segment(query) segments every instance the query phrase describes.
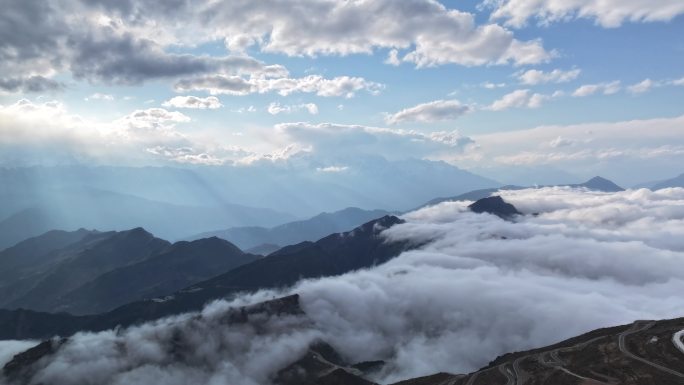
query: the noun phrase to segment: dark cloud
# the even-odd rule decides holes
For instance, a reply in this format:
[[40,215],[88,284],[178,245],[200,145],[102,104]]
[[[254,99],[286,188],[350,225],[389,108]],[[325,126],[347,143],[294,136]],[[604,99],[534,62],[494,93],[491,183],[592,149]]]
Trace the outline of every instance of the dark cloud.
[[[99,0],[57,0],[53,2],[26,0],[5,8],[0,16],[0,67],[7,78],[26,78],[39,75],[46,77],[69,70],[75,77],[100,82],[124,84],[135,84],[151,79],[177,77],[189,78],[210,74],[234,75],[242,71],[263,71],[263,64],[246,57],[211,57],[167,52],[165,48],[175,45],[193,45],[225,38],[229,49],[238,52],[253,44],[263,51],[300,55],[371,53],[377,48],[392,48],[397,62],[399,50],[405,50],[402,60],[413,62],[419,67],[452,63],[475,65],[498,63],[537,63],[550,57],[538,41],[522,42],[514,39],[509,31],[496,25],[477,26],[471,14],[449,10],[437,3],[425,0],[413,0],[399,5],[394,1],[378,0],[361,3],[339,3],[308,0],[290,4],[276,1],[253,2],[249,1],[221,2],[176,0],[160,2],[146,2]],[[347,87],[359,87],[356,80],[347,82]],[[259,88],[279,86],[272,84],[261,84]]]
[[33,76],[26,78],[0,78],[0,90],[11,92],[20,92],[24,93],[35,92],[58,91],[64,88],[63,84],[54,80],[41,76]]
[[97,38],[76,36],[69,39],[69,45],[74,51],[74,56],[70,68],[73,74],[77,78],[124,84],[136,84],[149,79],[190,75],[209,72],[217,70],[217,62],[213,59],[187,55],[168,54],[155,44],[148,40],[138,40],[129,34],[121,37],[106,36],[105,38]]

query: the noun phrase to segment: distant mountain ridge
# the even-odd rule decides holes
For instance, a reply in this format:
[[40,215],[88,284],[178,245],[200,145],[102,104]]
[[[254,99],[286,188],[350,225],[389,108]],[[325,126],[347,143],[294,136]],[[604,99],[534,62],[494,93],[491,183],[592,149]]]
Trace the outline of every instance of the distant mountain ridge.
[[676,177],[658,182],[654,185],[653,185],[651,189],[656,190],[665,188],[680,187],[684,187],[684,174],[681,174],[677,176]]
[[226,241],[216,238],[171,244],[155,237],[140,227],[129,231],[100,233],[81,230],[74,232],[52,231],[41,236],[30,239],[0,253],[0,271],[3,279],[0,283],[0,307],[12,309],[21,307],[41,311],[65,311],[77,314],[82,314],[103,312],[133,301],[164,295],[219,274],[246,263],[256,260],[259,256],[243,253],[240,249]]
[[202,233],[188,238],[190,240],[212,237],[218,237],[229,241],[242,249],[249,249],[264,245],[275,245],[279,247],[307,241],[315,241],[330,234],[348,231],[371,220],[382,217],[391,213],[384,210],[365,210],[358,208],[351,207],[331,213],[321,213],[309,219],[286,223],[272,228],[256,227],[240,227],[223,230]]
[[[140,227],[131,230],[120,232],[93,233],[63,248],[56,249],[47,254],[42,264],[33,268],[24,276],[18,276],[11,280],[2,282],[0,293],[0,306],[11,309],[21,307],[37,310],[57,311],[53,306],[59,298],[102,274],[121,267],[142,261],[162,251],[171,244],[167,241],[156,238]],[[0,270],[6,270],[4,257],[5,251],[0,256]],[[33,238],[34,243],[39,242],[43,237]]]
[[[48,200],[38,197],[25,200],[25,208],[16,203],[17,211],[5,218],[0,218],[0,250],[27,238],[38,235],[53,229],[75,229],[83,227],[105,230],[123,230],[141,226],[165,238],[176,239],[186,236],[190,228],[207,230],[223,226],[248,224],[253,225],[274,225],[290,221],[296,218],[288,214],[268,209],[256,208],[226,203],[220,206],[198,206],[182,205],[150,200],[145,198],[93,189],[74,188],[70,189],[52,190],[48,189],[42,192],[52,198]],[[14,202],[19,201],[10,198]]]
[[[262,223],[244,221],[215,225],[207,229],[187,229],[183,237],[205,231],[237,226],[272,226],[326,211],[333,211],[348,207],[369,207],[390,210],[405,210],[423,201],[452,191],[463,192],[480,188],[499,186],[497,182],[458,168],[445,162],[416,159],[390,161],[378,156],[352,156],[327,160],[328,165],[301,154],[288,160],[286,165],[273,164],[269,162],[246,166],[223,165],[186,168],[154,167],[69,166],[0,168],[0,218],[5,218],[21,210],[42,204],[54,208],[58,202],[63,202],[62,209],[76,208],[78,201],[72,202],[67,199],[70,191],[97,191],[137,198],[168,205],[217,208],[232,204],[245,207],[262,208],[280,212],[285,211],[295,216],[282,222]],[[320,171],[331,164],[342,164],[348,168],[342,172],[328,172]],[[161,236],[167,236],[151,227],[145,227]]]
[[547,186],[529,186],[527,187],[515,185],[507,185],[495,188],[480,189],[467,192],[456,196],[435,198],[418,207],[419,208],[435,205],[447,201],[476,201],[490,196],[500,190],[520,190],[528,188],[555,187],[562,187],[585,188],[592,190],[606,192],[615,192],[624,191],[624,189],[613,182],[607,179],[598,176],[592,178],[584,183]]
[[252,291],[260,289],[286,287],[302,279],[339,275],[351,271],[383,263],[404,251],[419,246],[404,242],[387,242],[380,232],[403,221],[395,216],[385,216],[362,225],[349,232],[329,235],[315,242],[307,242],[282,248],[268,257],[260,258],[212,278],[186,287],[160,299],[136,301],[107,312],[94,315],[77,316],[22,310],[0,310],[0,339],[14,339],[43,338],[57,334],[66,336],[81,330],[106,330],[120,325],[126,326],[174,314],[200,309],[208,301],[243,291]]
[[110,271],[60,297],[54,304],[53,310],[64,311],[77,314],[94,314],[108,311],[131,302],[148,298],[160,297],[219,274],[256,260],[261,257],[243,252],[237,247],[224,239],[213,237],[190,242],[182,241],[171,245],[158,254],[137,263]]

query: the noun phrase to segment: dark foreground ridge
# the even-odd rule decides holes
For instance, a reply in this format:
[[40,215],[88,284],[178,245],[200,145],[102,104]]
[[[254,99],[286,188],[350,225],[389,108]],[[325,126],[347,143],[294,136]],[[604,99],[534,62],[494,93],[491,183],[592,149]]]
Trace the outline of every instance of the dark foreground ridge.
[[[684,384],[684,350],[681,332],[684,328],[684,318],[658,321],[637,321],[632,324],[595,330],[550,346],[522,352],[511,353],[498,357],[485,367],[475,372],[467,374],[438,373],[433,375],[402,381],[393,385],[577,385],[669,385]],[[311,344],[305,353],[275,374],[273,381],[275,385],[374,385],[368,376],[382,368],[385,362],[379,361],[354,363],[344,358],[330,345],[324,341],[318,340]],[[279,316],[296,316],[306,320],[306,314],[302,311],[297,294],[250,306],[228,309],[219,320],[218,327],[228,328],[232,325],[248,323],[257,327],[264,319]],[[44,365],[69,339],[54,338],[43,342],[37,346],[15,356],[3,369],[3,375],[12,383],[31,383],[40,365]],[[184,349],[182,336],[176,336],[169,348],[175,351]],[[190,320],[201,320],[203,316],[199,314]]]
[[489,213],[498,216],[503,219],[509,219],[516,215],[522,215],[513,205],[506,202],[499,196],[494,196],[481,199],[468,206],[470,210],[476,213]]
[[[394,216],[386,216],[364,224],[349,232],[330,235],[316,242],[307,242],[283,248],[268,256],[240,266],[225,273],[189,286],[162,297],[135,301],[107,312],[94,315],[76,316],[64,313],[47,313],[25,310],[0,310],[0,339],[45,339],[55,335],[68,336],[79,331],[100,331],[122,326],[129,326],[171,315],[200,310],[208,301],[233,295],[240,292],[251,292],[263,289],[288,287],[302,279],[334,276],[384,263],[404,251],[417,246],[406,242],[387,242],[380,232],[404,221]],[[105,287],[116,287],[110,284]],[[215,242],[225,242],[214,239]]]

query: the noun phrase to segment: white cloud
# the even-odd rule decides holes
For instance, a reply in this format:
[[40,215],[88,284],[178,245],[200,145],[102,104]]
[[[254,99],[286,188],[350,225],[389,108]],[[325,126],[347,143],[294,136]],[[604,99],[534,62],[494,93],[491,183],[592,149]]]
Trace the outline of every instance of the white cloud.
[[64,105],[58,102],[35,103],[28,100],[21,101],[7,106],[0,106],[0,163],[8,165],[56,164],[73,163],[98,164],[143,165],[174,163],[217,163],[218,158],[223,164],[252,154],[237,147],[220,145],[211,140],[197,139],[176,131],[176,125],[190,122],[190,118],[180,112],[157,108],[137,110],[111,121],[95,121],[70,113]]
[[555,148],[570,146],[576,143],[576,141],[574,140],[568,139],[561,136],[558,136],[558,137],[554,139],[549,143],[550,147]]
[[109,94],[97,93],[95,93],[83,99],[86,101],[97,100],[112,101],[114,100],[114,96]]
[[162,103],[162,106],[167,107],[183,108],[196,109],[217,109],[223,106],[218,98],[214,96],[205,97],[205,98],[193,96],[176,96]]
[[353,125],[347,125],[327,123],[315,124],[300,122],[298,123],[285,123],[276,125],[276,133],[282,138],[285,143],[296,143],[299,148],[308,148],[320,156],[329,157],[339,156],[346,157],[358,154],[364,154],[384,157],[388,159],[405,159],[407,154],[419,158],[433,155],[442,152],[459,152],[472,143],[472,139],[460,135],[457,131],[449,132],[442,131],[426,133],[410,130],[404,130]]
[[396,124],[404,122],[432,122],[448,120],[453,120],[471,111],[473,107],[462,104],[457,100],[437,100],[430,102],[421,104],[408,108],[402,110],[394,114],[388,115],[385,120],[389,124]]
[[251,105],[247,107],[243,107],[236,109],[238,110],[234,110],[234,112],[243,113],[252,113],[257,111],[257,109],[255,106]]
[[468,147],[465,152],[446,158],[462,167],[476,169],[481,173],[503,179],[510,183],[515,180],[506,180],[505,175],[509,175],[512,169],[520,169],[524,167],[533,167],[544,169],[564,170],[584,178],[600,175],[619,177],[627,185],[643,182],[643,175],[651,175],[653,179],[670,177],[681,172],[676,167],[684,161],[684,116],[679,117],[626,121],[607,123],[591,123],[571,125],[548,125],[530,129],[471,136],[476,145]]
[[[470,202],[447,202],[403,215],[406,221],[381,233],[388,240],[412,241],[421,246],[380,265],[334,277],[305,280],[286,290],[267,290],[208,305],[200,314],[182,315],[126,329],[76,335],[51,359],[37,362],[35,382],[69,385],[89,381],[103,385],[122,384],[138,385],[161,382],[171,384],[210,383],[212,379],[248,385],[268,385],[276,372],[301,356],[309,344],[318,339],[326,341],[350,361],[385,360],[387,365],[371,379],[378,383],[394,383],[404,379],[441,372],[466,373],[482,367],[501,354],[544,346],[599,328],[629,323],[639,319],[660,319],[680,317],[684,299],[679,295],[684,289],[684,189],[634,190],[617,193],[602,193],[570,188],[548,188],[499,192],[526,215],[509,222],[492,215],[471,213],[465,206]],[[226,325],[228,308],[267,300],[287,293],[299,293],[304,316],[253,316],[248,324]],[[177,351],[180,344],[184,360],[177,359]]]
[[389,64],[394,66],[398,66],[402,63],[398,56],[398,51],[397,49],[393,49],[389,51],[387,59],[385,61],[386,64]]
[[647,78],[641,82],[627,87],[627,89],[630,93],[634,94],[638,94],[647,92],[651,90],[656,85],[652,80]]
[[560,96],[562,94],[555,93],[551,96],[538,93],[533,93],[528,89],[520,89],[504,95],[501,99],[497,100],[485,109],[495,111],[499,111],[514,108],[532,108],[532,109],[541,107],[544,101]]
[[306,110],[309,114],[314,115],[318,114],[318,108],[316,104],[312,103],[308,103],[296,105],[282,105],[277,102],[273,102],[269,104],[267,109],[268,113],[272,115],[276,115],[282,113],[288,113],[296,112],[302,110]]
[[541,25],[578,18],[594,19],[597,24],[607,28],[619,27],[625,22],[658,22],[669,21],[680,14],[684,14],[684,3],[678,0],[635,0],[631,1],[617,0],[566,0],[562,1],[548,0],[485,0],[484,4],[494,8],[490,19],[497,20],[505,20],[506,25],[517,27],[524,27],[530,19],[536,19]]
[[572,96],[577,97],[584,97],[592,95],[598,93],[602,93],[605,95],[611,95],[616,93],[621,90],[621,81],[613,81],[613,82],[594,84],[583,85],[578,88],[573,92]]
[[[473,14],[447,8],[437,2],[425,0],[409,0],[400,4],[390,0],[374,0],[362,2],[325,2],[305,0],[297,8],[270,1],[231,4],[209,7],[206,12],[208,23],[224,36],[248,36],[258,43],[262,51],[283,53],[294,56],[303,55],[347,55],[355,53],[368,54],[379,48],[390,49],[389,63],[396,64],[400,61],[410,62],[420,67],[453,63],[470,66],[475,65],[512,63],[517,65],[538,63],[548,60],[551,56],[538,40],[524,41],[516,40],[511,32],[495,24],[477,25]],[[398,50],[409,50],[400,56]],[[312,21],[308,23],[300,23],[304,19]]]
[[684,77],[679,79],[671,81],[671,84],[677,86],[684,86]]
[[330,173],[338,173],[343,172],[348,170],[350,168],[347,166],[328,166],[326,167],[319,167],[315,169],[319,172]]
[[176,111],[171,111],[161,108],[151,108],[143,110],[137,110],[119,119],[117,122],[132,129],[161,130],[168,130],[174,127],[176,123],[181,123],[188,122],[191,120],[188,116]]
[[238,76],[213,75],[190,79],[183,79],[176,83],[175,88],[177,92],[196,91],[204,91],[214,94],[245,95],[256,93],[263,93],[276,92],[284,97],[294,93],[312,93],[324,97],[340,97],[351,98],[358,92],[363,90],[375,95],[383,89],[385,85],[365,80],[364,78],[343,76],[328,79],[318,75],[311,75],[301,78],[273,77],[255,77],[245,78]]
[[481,86],[486,89],[494,89],[506,87],[506,83],[500,83],[484,82],[486,83],[482,83]]
[[565,71],[559,69],[555,69],[550,72],[546,72],[538,70],[529,70],[519,75],[518,78],[522,84],[531,85],[535,85],[549,83],[562,83],[574,80],[580,75],[581,71],[582,70],[576,69]]

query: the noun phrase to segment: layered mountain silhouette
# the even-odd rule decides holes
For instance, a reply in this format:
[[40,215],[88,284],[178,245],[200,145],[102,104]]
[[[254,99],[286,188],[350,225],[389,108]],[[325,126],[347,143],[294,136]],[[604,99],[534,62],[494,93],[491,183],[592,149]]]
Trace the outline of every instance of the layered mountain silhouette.
[[52,311],[64,311],[76,314],[91,314],[104,312],[133,301],[162,296],[234,268],[258,260],[260,256],[245,253],[231,243],[215,237],[188,242],[184,241],[173,244],[158,254],[139,262],[110,271],[58,298],[52,307]]
[[582,187],[591,190],[606,192],[615,192],[624,191],[624,189],[613,182],[600,176],[596,176],[585,182],[580,184],[571,184],[567,186],[574,187]]
[[[103,274],[122,267],[140,262],[159,253],[170,245],[167,241],[156,238],[140,227],[128,231],[118,232],[92,233],[65,247],[51,251],[45,254],[29,268],[23,270],[25,274],[15,276],[3,281],[0,293],[1,307],[10,309],[21,307],[38,310],[53,311],[58,299]],[[39,243],[45,235],[19,244],[24,245]],[[0,257],[1,270],[5,270],[5,250]],[[17,247],[7,250],[16,253]]]
[[80,227],[114,230],[123,230],[138,226],[143,227],[164,238],[177,239],[185,237],[191,229],[203,231],[227,226],[244,225],[260,225],[269,226],[291,221],[295,218],[291,215],[268,209],[250,207],[227,203],[215,206],[186,205],[167,203],[129,195],[85,188],[70,188],[44,191],[51,199],[26,199],[28,207],[22,208],[19,204],[18,210],[5,218],[0,219],[0,249],[8,247],[24,239],[41,234],[52,229],[76,229]]
[[[0,339],[41,338],[57,334],[66,335],[82,330],[106,330],[120,325],[126,326],[174,314],[200,309],[208,301],[239,292],[290,286],[302,279],[340,275],[347,272],[380,264],[417,245],[404,242],[387,242],[380,232],[403,221],[395,216],[385,216],[362,225],[349,232],[332,234],[315,242],[306,242],[285,247],[266,257],[257,259],[207,280],[191,285],[162,297],[136,301],[104,313],[80,316],[39,312],[22,309],[12,310],[0,310]],[[164,244],[161,251],[172,250],[165,255],[156,252],[157,257],[149,258],[110,270],[91,282],[80,285],[59,296],[60,306],[77,305],[97,308],[96,299],[101,294],[93,291],[115,289],[116,277],[131,279],[131,285],[138,288],[137,293],[149,293],[168,284],[179,282],[175,278],[177,267],[187,266],[182,260],[180,265],[169,269],[170,275],[157,271],[149,276],[166,277],[166,279],[154,278],[158,283],[154,285],[146,284],[144,278],[136,278],[149,264],[158,268],[158,262],[166,258],[173,258],[173,247],[189,247],[194,244],[217,244],[223,241],[224,247],[230,249],[229,243],[215,238],[190,243],[181,246]],[[45,303],[40,299],[34,298],[39,304]],[[121,298],[114,296],[115,301]]]
[[129,231],[100,233],[81,230],[74,232],[53,231],[25,241],[0,253],[0,269],[3,273],[0,295],[1,306],[8,309],[23,308],[42,311],[90,314],[107,311],[124,304],[145,298],[151,298],[170,293],[192,284],[209,278],[236,267],[257,260],[258,256],[247,254],[227,241],[215,238],[173,244],[155,237],[140,227]]
[[189,238],[190,240],[211,237],[218,237],[226,240],[236,245],[242,249],[250,249],[267,245],[272,245],[263,249],[257,249],[258,252],[268,254],[269,248],[272,252],[285,245],[290,245],[306,241],[315,241],[329,234],[348,231],[368,221],[388,215],[388,211],[380,210],[365,210],[357,208],[347,208],[333,213],[322,213],[306,220],[296,221],[270,228],[260,227],[239,227],[216,231],[202,233]]
[[680,187],[684,187],[684,174],[679,175],[673,178],[657,182],[651,188],[652,190],[656,190],[666,188]]
[[[548,346],[526,351],[510,353],[496,358],[478,371],[466,374],[441,373],[399,382],[393,385],[479,385],[502,384],[541,385],[575,385],[618,384],[631,385],[684,384],[684,318],[657,321],[637,321],[632,324],[600,329]],[[384,361],[354,362],[353,357],[344,358],[326,341],[316,340],[292,363],[278,371],[273,382],[279,385],[374,385],[368,378],[369,374],[382,369]],[[256,328],[263,328],[264,321],[275,317],[288,316],[307,317],[299,303],[297,294],[246,307],[229,309],[220,318],[220,327],[228,329],[236,325],[249,324]],[[2,375],[11,381],[31,384],[41,363],[50,362],[68,339],[47,340],[16,356],[3,367]],[[196,327],[217,327],[199,313],[191,320],[193,328],[186,328],[181,324],[174,328],[173,343],[163,344],[176,352],[194,348],[185,344],[192,340],[184,337],[184,333],[196,333]],[[172,355],[173,351],[162,353]]]
[[[234,227],[254,226],[271,227],[328,211],[351,207],[369,207],[390,210],[406,210],[432,197],[482,188],[499,186],[497,182],[468,172],[443,162],[414,159],[391,161],[375,156],[352,156],[342,159],[329,159],[330,164],[320,164],[303,154],[290,158],[287,168],[266,163],[244,167],[230,165],[195,168],[151,167],[103,167],[69,166],[0,168],[0,250],[27,238],[54,229],[74,230],[83,227],[104,230],[124,230],[139,226],[165,239],[180,240],[199,233]],[[315,170],[331,164],[343,164],[350,169],[346,172],[331,173]]]
[[500,190],[520,190],[528,188],[551,187],[565,187],[585,188],[592,190],[606,192],[615,192],[624,191],[624,189],[613,182],[607,179],[597,176],[583,183],[577,184],[566,184],[547,186],[530,186],[506,185],[501,187],[481,189],[471,191],[454,196],[436,198],[429,201],[419,207],[423,207],[435,205],[447,201],[461,201],[465,200],[474,201],[488,197]]

